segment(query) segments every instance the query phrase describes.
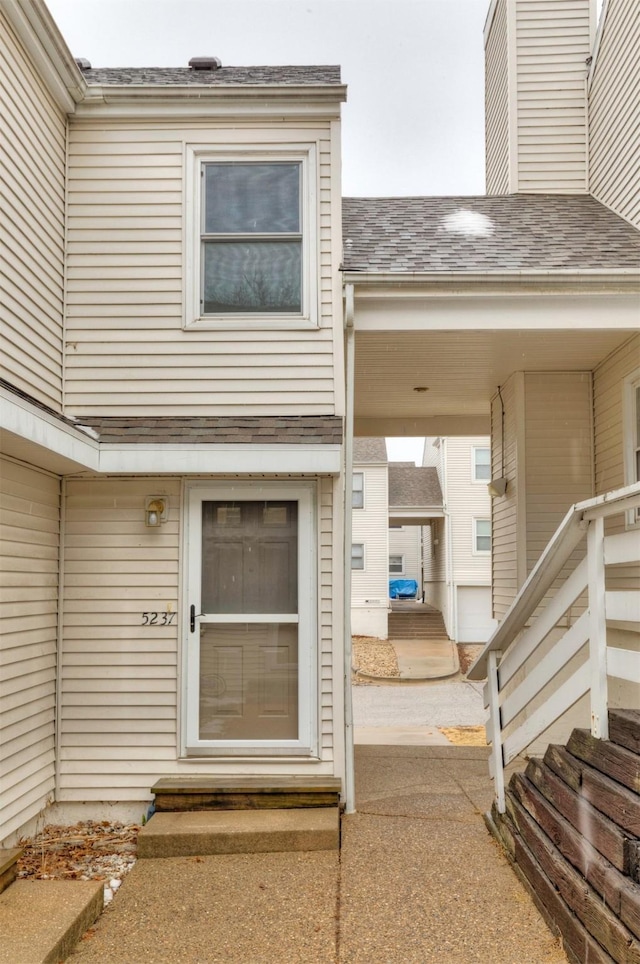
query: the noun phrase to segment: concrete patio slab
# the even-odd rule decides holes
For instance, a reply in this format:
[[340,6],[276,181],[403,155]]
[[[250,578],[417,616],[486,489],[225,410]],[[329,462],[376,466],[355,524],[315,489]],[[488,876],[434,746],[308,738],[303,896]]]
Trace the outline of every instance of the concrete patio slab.
[[457,647],[454,642],[447,638],[441,639],[391,639],[390,643],[395,651],[401,680],[436,679],[446,678],[457,674],[460,668]]

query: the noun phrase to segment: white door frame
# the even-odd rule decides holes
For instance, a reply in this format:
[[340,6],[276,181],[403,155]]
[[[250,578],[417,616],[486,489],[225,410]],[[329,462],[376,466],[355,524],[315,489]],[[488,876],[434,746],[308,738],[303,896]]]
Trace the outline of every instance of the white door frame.
[[[185,575],[181,627],[183,641],[182,754],[187,757],[249,757],[318,756],[317,583],[317,564],[316,483],[297,480],[290,483],[280,482],[246,481],[236,482],[207,480],[190,483],[185,486],[184,545]],[[296,740],[232,741],[199,740],[199,626],[204,623],[243,621],[241,614],[213,618],[202,615],[201,603],[202,503],[206,501],[232,500],[296,501],[298,505],[298,614],[287,619],[298,624],[298,736]],[[251,614],[251,621],[264,623],[284,620],[271,614]],[[191,631],[190,608],[193,604],[196,614],[195,631]]]

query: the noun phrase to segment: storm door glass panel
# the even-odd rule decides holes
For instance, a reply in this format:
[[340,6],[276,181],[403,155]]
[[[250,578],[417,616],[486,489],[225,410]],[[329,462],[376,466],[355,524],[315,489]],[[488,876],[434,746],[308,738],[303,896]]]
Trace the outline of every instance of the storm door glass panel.
[[207,624],[201,627],[200,650],[199,739],[204,740],[294,740],[298,737],[298,628],[296,624],[260,623],[232,623],[228,624]]
[[236,502],[202,502],[202,575],[201,602],[203,613],[240,613],[282,614],[298,612],[297,568],[298,523],[297,501],[281,502],[240,501]]
[[206,501],[202,503],[202,563],[200,648],[199,739],[204,740],[294,740],[298,735],[298,501],[241,501]]

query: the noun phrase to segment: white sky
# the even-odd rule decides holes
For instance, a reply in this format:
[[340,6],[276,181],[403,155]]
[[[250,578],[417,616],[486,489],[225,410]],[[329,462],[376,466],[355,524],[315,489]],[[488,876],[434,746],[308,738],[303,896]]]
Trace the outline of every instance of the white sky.
[[135,66],[186,66],[192,56],[216,55],[224,65],[297,64],[340,64],[349,99],[343,109],[343,194],[366,196],[477,194],[484,193],[483,27],[490,0],[48,0],[49,7],[74,56],[88,58],[94,67]]

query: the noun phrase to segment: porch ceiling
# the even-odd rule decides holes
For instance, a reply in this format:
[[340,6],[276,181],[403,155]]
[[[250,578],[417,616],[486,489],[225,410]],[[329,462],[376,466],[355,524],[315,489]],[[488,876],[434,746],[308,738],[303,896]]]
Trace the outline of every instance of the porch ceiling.
[[[519,371],[592,371],[609,353],[628,339],[633,332],[627,330],[512,330],[358,331],[356,311],[355,358],[355,435],[393,436],[489,434],[490,400],[499,385],[503,385],[512,373]],[[416,387],[428,388],[427,392],[415,392]]]

